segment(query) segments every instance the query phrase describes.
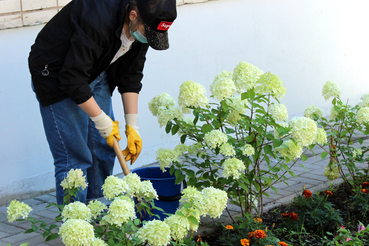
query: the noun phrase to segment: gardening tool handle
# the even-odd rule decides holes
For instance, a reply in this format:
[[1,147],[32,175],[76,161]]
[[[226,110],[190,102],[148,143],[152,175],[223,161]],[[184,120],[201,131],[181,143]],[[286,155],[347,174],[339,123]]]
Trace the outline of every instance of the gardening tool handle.
[[114,136],[113,141],[113,146],[121,167],[125,176],[129,174],[130,172],[130,171],[127,164],[125,160],[125,158],[120,147],[118,142],[116,138]]

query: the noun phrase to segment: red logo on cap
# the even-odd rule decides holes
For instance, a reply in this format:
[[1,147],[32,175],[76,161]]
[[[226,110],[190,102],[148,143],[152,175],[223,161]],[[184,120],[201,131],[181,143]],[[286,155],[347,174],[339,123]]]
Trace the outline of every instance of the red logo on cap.
[[169,22],[164,21],[160,22],[157,28],[157,30],[160,30],[167,31],[170,27],[172,23],[173,22]]

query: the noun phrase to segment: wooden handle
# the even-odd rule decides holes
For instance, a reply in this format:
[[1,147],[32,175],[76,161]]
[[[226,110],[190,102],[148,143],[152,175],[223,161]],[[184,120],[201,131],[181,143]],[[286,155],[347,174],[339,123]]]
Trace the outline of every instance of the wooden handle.
[[127,164],[125,160],[125,158],[120,147],[118,142],[114,136],[113,143],[114,150],[116,154],[122,169],[125,176],[129,174],[130,172],[130,171]]

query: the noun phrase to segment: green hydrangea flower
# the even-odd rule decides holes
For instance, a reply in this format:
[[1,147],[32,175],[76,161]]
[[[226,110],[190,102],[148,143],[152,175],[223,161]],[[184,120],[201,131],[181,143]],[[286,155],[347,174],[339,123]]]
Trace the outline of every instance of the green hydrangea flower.
[[129,188],[129,191],[127,191],[127,195],[130,196],[134,196],[135,193],[139,190],[142,183],[140,177],[135,173],[129,173],[129,174],[123,177],[124,182],[125,181]]
[[317,128],[315,121],[311,120],[310,118],[302,117],[296,117],[291,120],[289,124],[291,128],[291,134],[292,136],[298,143],[300,145],[303,147],[307,146],[313,143],[315,139]]
[[326,101],[332,97],[339,97],[341,93],[340,89],[337,84],[334,83],[330,81],[327,81],[323,87],[322,94]]
[[236,155],[236,151],[235,151],[233,146],[231,144],[227,143],[223,143],[220,148],[220,152],[222,155],[230,157],[230,156],[234,156]]
[[232,97],[226,100],[227,105],[230,107],[230,112],[227,118],[230,124],[234,126],[238,124],[236,123],[242,118],[241,114],[245,114],[247,107],[248,101],[246,100],[242,100],[240,96],[236,97]]
[[106,208],[107,210],[107,206],[101,202],[96,200],[93,200],[92,202],[91,200],[87,206],[90,210],[93,218],[97,218]]
[[316,115],[317,117],[318,115],[319,120],[323,115],[323,113],[317,106],[311,105],[310,105],[305,109],[304,113],[304,117],[310,118],[310,119],[314,120]]
[[283,85],[283,83],[279,78],[278,76],[273,74],[269,72],[267,72],[260,76],[259,80],[257,82],[256,90],[258,93],[267,95],[270,94],[275,97],[278,98],[283,98],[286,93],[286,89]]
[[170,228],[168,224],[162,221],[156,220],[151,220],[153,221],[148,221],[145,225],[138,230],[136,234],[139,239],[144,243],[147,242],[147,244],[154,246],[158,246],[167,245],[170,241],[171,237],[171,233]]
[[122,196],[117,198],[110,204],[108,213],[103,218],[103,220],[112,225],[122,226],[122,224],[127,222],[136,218],[135,205],[134,201],[133,201],[127,196]]
[[65,189],[81,188],[83,191],[87,186],[87,184],[85,176],[83,176],[83,171],[80,169],[71,169],[68,173],[66,178],[61,182],[61,186]]
[[193,107],[198,108],[196,107],[204,108],[208,106],[209,104],[209,100],[206,96],[206,90],[202,84],[196,83],[192,81],[184,81],[180,87],[180,90],[178,98],[178,103],[182,108],[183,113],[188,113],[191,111],[186,107]]
[[286,140],[288,141],[284,141],[283,144],[276,148],[275,150],[282,155],[282,156],[291,160],[293,160],[300,157],[302,153],[302,147],[298,144],[291,140]]
[[152,113],[154,116],[158,116],[159,112],[164,111],[162,110],[168,109],[176,105],[175,100],[175,99],[167,93],[162,93],[152,99],[149,103],[149,109]]
[[20,202],[16,200],[12,200],[10,204],[7,208],[7,218],[9,222],[12,222],[16,220],[20,217],[24,218],[23,219],[27,218],[29,214],[32,210],[32,208],[28,205],[23,202]]
[[226,71],[221,71],[223,72],[218,73],[212,84],[210,86],[210,90],[214,98],[219,101],[226,99],[234,95],[236,91],[236,87],[232,79],[232,72]]
[[238,93],[242,93],[255,87],[256,86],[256,82],[260,77],[263,73],[263,71],[251,64],[244,62],[240,62],[235,68],[233,72],[233,80],[235,84]]
[[172,215],[166,218],[164,221],[170,228],[170,233],[171,237],[175,240],[180,240],[187,236],[188,233],[190,229],[190,223],[187,217],[176,214],[174,215]]
[[359,109],[357,113],[357,122],[360,124],[368,123],[369,121],[369,107],[363,107]]
[[90,223],[84,220],[78,219],[70,219],[68,220],[62,224],[59,230],[59,234],[64,245],[69,246],[74,246],[91,245],[91,244],[95,239],[95,237],[93,227]]
[[232,176],[236,179],[238,179],[240,177],[241,173],[245,171],[246,168],[243,162],[240,160],[236,158],[229,158],[231,159],[226,159],[222,165],[224,169],[223,172],[223,176],[226,178]]
[[283,122],[288,120],[288,115],[286,106],[283,104],[272,104],[269,108],[269,110],[271,114],[272,118],[273,118],[277,121],[281,121]]
[[241,148],[242,154],[247,156],[251,156],[255,154],[255,150],[252,145],[248,144],[247,144]]
[[130,188],[126,182],[124,180],[112,175],[111,175],[106,178],[104,183],[102,187],[104,197],[109,200],[110,200],[121,195],[125,193],[130,192]]
[[173,150],[167,149],[159,148],[157,152],[156,151],[157,157],[156,155],[156,160],[159,161],[160,167],[160,169],[164,172],[166,172],[166,168],[171,166],[173,162],[179,161],[179,157],[177,152]]
[[158,199],[158,195],[152,184],[149,180],[144,180],[146,181],[142,181],[139,189],[136,193],[136,196],[138,200],[142,200],[143,199],[147,200]]
[[317,144],[324,145],[326,142],[327,144],[327,134],[325,130],[321,128],[317,128],[317,131],[316,136],[314,142],[319,143]]
[[202,202],[203,206],[203,210],[202,213],[205,214],[209,214],[210,218],[215,218],[220,217],[224,209],[226,208],[227,204],[228,197],[226,192],[219,189],[217,189],[213,187],[206,187],[208,188],[204,188],[201,192],[203,198]]
[[219,130],[213,130],[205,134],[204,139],[205,144],[211,148],[211,149],[215,149],[216,147],[220,147],[222,144],[227,142],[228,140],[228,136],[224,133]]
[[83,203],[79,202],[80,201],[76,201],[69,204],[64,207],[62,213],[63,221],[66,221],[72,219],[79,219],[84,220],[89,222],[91,220],[92,216],[91,210]]

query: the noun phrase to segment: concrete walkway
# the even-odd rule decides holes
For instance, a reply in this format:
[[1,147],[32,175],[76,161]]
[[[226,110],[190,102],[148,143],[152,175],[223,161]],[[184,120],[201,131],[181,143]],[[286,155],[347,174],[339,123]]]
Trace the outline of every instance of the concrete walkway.
[[[310,151],[305,154],[309,157],[304,163],[302,160],[298,162],[306,166],[304,168],[296,164],[292,169],[295,173],[297,177],[287,176],[289,185],[282,183],[278,183],[274,186],[278,189],[278,195],[270,189],[270,197],[264,197],[264,212],[279,205],[288,203],[298,194],[302,191],[304,184],[311,192],[316,192],[328,188],[330,184],[336,185],[342,182],[340,178],[331,182],[324,176],[324,168],[328,163],[328,157],[322,160],[320,157],[321,149],[315,147],[314,151],[317,156],[314,156]],[[0,246],[5,246],[9,243],[18,246],[22,243],[28,242],[30,246],[63,245],[60,239],[54,240],[49,242],[45,242],[42,236],[42,232],[24,234],[25,230],[30,229],[29,222],[17,222],[9,223],[7,220],[7,207],[4,206],[0,208]],[[54,219],[58,214],[56,207],[45,208],[50,203],[55,202],[55,193],[48,194],[22,201],[31,206],[33,210],[30,215],[49,224],[55,222]],[[209,232],[213,230],[213,220],[208,217],[201,219],[201,224],[197,234],[201,234],[204,232]],[[235,218],[240,215],[240,210],[236,206],[229,204],[228,209],[231,215]],[[220,219],[215,220],[225,224],[230,224],[231,220],[226,210]],[[354,145],[357,149],[361,146],[369,146],[369,136],[361,136],[365,138],[363,145],[356,143]],[[364,168],[368,168],[368,163],[358,164],[358,167]],[[60,225],[60,222],[55,224]]]

